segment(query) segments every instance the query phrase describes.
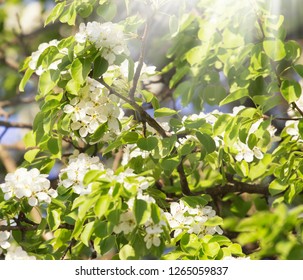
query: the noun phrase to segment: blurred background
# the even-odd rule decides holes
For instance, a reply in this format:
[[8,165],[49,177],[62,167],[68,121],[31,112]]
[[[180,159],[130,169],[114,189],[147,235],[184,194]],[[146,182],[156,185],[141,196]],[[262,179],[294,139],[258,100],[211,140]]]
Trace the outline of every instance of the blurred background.
[[[48,25],[44,28],[44,21],[51,10],[56,4],[54,0],[0,0],[0,181],[2,181],[6,173],[14,171],[23,160],[22,156],[26,149],[22,141],[25,134],[29,131],[35,115],[38,111],[38,105],[35,101],[37,78],[33,77],[26,87],[24,92],[20,93],[17,87],[23,75],[19,70],[25,58],[29,56],[36,50],[40,43],[69,36],[77,32],[76,28],[58,22]],[[170,46],[170,39],[162,36],[169,30],[169,16],[178,12],[178,1],[170,1],[170,4],[166,6],[163,13],[155,17],[151,31],[148,37],[148,48],[145,62],[156,66],[159,71],[169,62],[165,55]],[[284,23],[287,34],[287,39],[295,40],[303,45],[303,0],[268,0],[272,13],[284,15]],[[119,21],[128,13],[134,12],[145,13],[144,6],[139,6],[143,1],[129,1],[128,11],[126,11],[125,0],[115,0],[109,5],[105,5],[102,10],[96,11],[92,17],[84,19],[90,21],[99,17],[106,21]],[[166,98],[170,93],[168,87],[169,77],[162,77],[155,89],[162,102],[168,102]],[[138,49],[135,45],[129,47],[135,60],[138,56]],[[194,106],[189,106],[182,112],[189,113],[194,111]],[[190,4],[194,7],[196,0],[189,0]],[[177,104],[179,110],[181,105]]]

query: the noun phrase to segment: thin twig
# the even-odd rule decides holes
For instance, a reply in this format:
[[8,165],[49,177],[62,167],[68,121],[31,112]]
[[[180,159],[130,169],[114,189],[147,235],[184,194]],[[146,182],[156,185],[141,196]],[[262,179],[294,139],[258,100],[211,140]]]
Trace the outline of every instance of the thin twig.
[[20,123],[16,122],[2,121],[0,121],[0,126],[2,126],[8,128],[14,128],[27,129],[31,129],[34,127],[30,124]]
[[146,44],[147,33],[149,28],[149,20],[147,20],[145,24],[144,33],[143,31],[142,39],[141,50],[137,68],[134,75],[132,88],[130,89],[129,96],[132,101],[134,101],[134,98],[140,76],[144,61],[145,54]]
[[64,251],[61,257],[61,261],[62,260],[66,257],[66,254],[70,251],[71,254],[71,250],[73,246],[74,246],[76,242],[75,239],[72,239],[70,242],[70,243],[66,249]]
[[292,102],[292,104],[296,110],[300,113],[301,116],[303,116],[303,112],[295,102]]

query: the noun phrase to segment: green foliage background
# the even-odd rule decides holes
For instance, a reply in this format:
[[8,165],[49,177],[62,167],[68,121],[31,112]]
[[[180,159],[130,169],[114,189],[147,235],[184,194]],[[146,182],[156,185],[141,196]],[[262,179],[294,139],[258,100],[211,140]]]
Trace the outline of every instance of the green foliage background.
[[[84,179],[85,185],[93,183],[92,194],[79,196],[59,185],[55,178],[52,182],[60,195],[46,208],[36,209],[39,215],[24,201],[5,201],[0,190],[0,219],[17,219],[19,228],[11,231],[14,239],[28,252],[42,259],[59,259],[63,257],[74,259],[111,255],[112,259],[139,259],[149,257],[168,259],[221,259],[228,256],[242,257],[248,255],[252,259],[303,259],[302,197],[303,185],[302,119],[303,113],[298,102],[302,93],[300,81],[303,76],[303,67],[301,63],[301,45],[296,41],[287,37],[283,16],[273,9],[274,1],[253,0],[249,1],[210,1],[206,0],[188,1],[130,1],[58,1],[51,12],[47,9],[47,1],[43,1],[45,26],[26,34],[22,31],[5,29],[7,8],[14,0],[1,5],[1,76],[1,102],[3,110],[10,110],[23,102],[26,95],[40,106],[31,130],[24,138],[26,152],[23,159],[17,159],[22,166],[28,168],[36,167],[43,173],[48,173],[60,162],[66,163],[66,155],[76,148],[90,155],[101,155],[109,167],[124,146],[133,144],[149,155],[131,158],[127,165],[137,174],[150,178],[151,182],[148,192],[157,202],[152,205],[141,199],[135,199],[134,210],[137,227],[130,237],[114,233],[113,229],[126,207],[125,200],[135,195],[135,191],[126,192],[121,183],[102,179],[104,173],[98,169],[88,172]],[[108,69],[108,65],[98,50],[91,45],[81,49],[74,40],[79,24],[94,21],[111,21],[121,23],[132,47],[129,66],[139,59],[144,26],[147,22],[150,29],[145,41],[145,60],[157,66],[164,89],[156,94],[147,88],[135,88],[135,99],[131,94],[135,71],[129,71],[128,82],[125,88],[111,87],[112,93],[123,99],[129,117],[121,126],[129,125],[132,129],[124,130],[111,142],[101,141],[108,127],[101,126],[84,140],[71,136],[70,119],[63,114],[63,108],[85,85],[88,76],[103,82],[102,76]],[[208,226],[221,226],[224,231],[223,235],[206,235],[202,237],[184,232],[175,239],[169,231],[163,233],[160,246],[146,250],[140,228],[148,216],[155,222],[161,220],[160,209],[167,210],[171,202],[181,200],[191,207],[212,205],[218,216],[208,221]],[[29,66],[31,52],[36,50],[39,44],[57,38],[60,45],[45,49],[37,63],[46,68],[56,59],[63,58],[57,69],[45,71],[39,78]],[[179,101],[182,107],[191,106],[192,113],[198,113],[211,106],[227,110],[237,105],[245,105],[243,109],[234,114],[214,112],[212,122],[205,117],[183,117],[177,105]],[[264,154],[262,158],[236,160],[238,140],[252,149],[256,147]],[[288,133],[285,121],[293,120],[299,129],[295,138]],[[273,142],[273,135],[269,132],[272,124],[278,128],[276,135],[280,140]],[[160,122],[163,118],[169,122],[169,131],[163,129]],[[53,237],[45,241],[44,232],[53,232]],[[146,104],[152,111],[152,117],[145,112]],[[258,127],[251,133],[252,125],[259,121]],[[110,198],[107,192],[113,185],[114,191]],[[289,108],[293,108],[293,116],[286,114]],[[64,47],[68,50],[67,54],[59,53]],[[119,164],[116,173],[124,169]],[[146,130],[146,124],[155,130]],[[71,74],[61,74],[65,69]]]

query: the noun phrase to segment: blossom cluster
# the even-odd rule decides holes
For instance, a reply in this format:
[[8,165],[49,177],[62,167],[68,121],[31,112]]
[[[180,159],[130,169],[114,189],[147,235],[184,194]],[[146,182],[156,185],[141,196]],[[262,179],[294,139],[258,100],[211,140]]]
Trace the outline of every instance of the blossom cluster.
[[[56,70],[58,69],[58,65],[62,62],[62,58],[55,59],[47,68],[45,66],[41,65],[40,64],[37,68],[37,64],[41,55],[47,48],[52,47],[57,47],[59,43],[59,41],[55,39],[53,40],[52,40],[48,43],[43,43],[39,45],[38,50],[32,53],[31,55],[31,59],[29,63],[29,68],[35,71],[35,73],[39,76],[44,72],[48,70]],[[59,50],[59,53],[63,54],[63,55],[68,53],[67,47],[63,49]]]
[[[162,219],[157,223],[154,222],[151,217],[142,225],[140,225],[141,230],[144,235],[144,240],[147,249],[150,249],[152,246],[159,247],[161,243],[161,236],[164,232],[164,228],[166,225],[164,213],[161,209],[161,214],[163,215],[163,219]],[[122,232],[126,235],[132,233],[135,229],[137,225],[135,219],[133,211],[133,207],[135,198],[132,198],[127,202],[129,209],[120,215],[120,219],[118,225],[115,226],[113,230],[117,235]],[[139,191],[136,197],[138,199],[144,200],[150,204],[152,203],[156,203],[154,199],[150,196]]]
[[21,248],[23,247],[17,246],[11,246],[7,251],[7,252],[5,256],[5,260],[36,260],[36,258],[37,257],[28,255],[28,253]]
[[[107,72],[103,74],[104,79],[109,78],[113,80],[113,86],[117,88],[121,91],[121,89],[129,90],[131,85],[129,81],[129,63],[128,59],[125,59],[119,66],[117,65],[112,65],[108,67]],[[145,84],[147,84],[151,76],[154,76],[156,73],[156,67],[154,66],[148,66],[144,63],[143,63],[138,81],[138,85]],[[139,64],[139,62],[138,61],[134,63],[133,68],[134,66],[133,72],[135,73]]]
[[91,192],[91,185],[85,185],[83,181],[85,175],[88,171],[93,170],[105,170],[103,165],[98,157],[91,157],[84,153],[78,154],[80,153],[76,152],[71,156],[69,157],[69,161],[67,167],[63,168],[60,172],[59,177],[59,185],[63,185],[66,188],[73,188],[74,192],[81,195],[87,194]]
[[109,91],[101,84],[95,80],[88,77],[87,80],[87,85],[79,92],[79,96],[73,98],[69,104],[64,105],[63,111],[71,116],[71,129],[74,131],[78,131],[80,136],[84,138],[88,135],[94,133],[100,125],[107,123],[109,133],[118,133],[120,130],[120,124],[119,120],[123,117],[124,113],[122,109],[118,105],[119,100],[113,95],[109,95]]
[[119,25],[111,22],[101,23],[93,21],[95,22],[88,22],[87,24],[81,23],[79,27],[79,32],[75,35],[75,39],[77,42],[82,44],[88,41],[93,44],[96,48],[101,50],[102,54],[102,57],[108,61],[109,65],[112,65],[115,61],[117,55],[124,54],[128,55],[129,52],[125,43],[124,33]]
[[[2,249],[6,249],[5,250],[9,248],[10,246],[10,245],[9,241],[8,241],[11,235],[9,231],[0,231],[0,256],[2,253]],[[0,220],[0,226],[3,225],[7,225],[7,222],[4,220]]]
[[[235,152],[235,157],[236,161],[240,161],[244,160],[247,162],[253,162],[254,158],[258,159],[262,159],[264,156],[262,150],[257,146],[250,148],[247,142],[245,143],[237,139],[232,148]],[[209,124],[213,126],[217,121],[219,116],[224,113],[218,111],[217,109],[212,112],[206,114],[202,112],[199,114],[194,114],[190,116],[185,116],[182,120],[183,122],[188,121],[193,121],[203,119]],[[271,137],[271,141],[268,146],[270,147],[272,143],[281,140],[275,134],[277,130],[274,126],[270,125],[267,129]],[[256,132],[263,121],[263,119],[259,119],[251,125],[247,135],[247,140],[250,135]],[[225,145],[224,140],[224,136],[225,132],[223,131],[221,135],[217,135],[213,138],[215,142],[217,147]],[[179,144],[178,142],[177,145],[184,144],[188,141],[193,141],[199,143],[198,139],[195,136],[191,135],[179,140]],[[233,111],[230,115],[234,117],[246,107],[240,106],[238,107],[234,107]]]
[[35,168],[30,170],[23,168],[19,168],[13,173],[8,173],[5,178],[5,182],[0,185],[0,187],[4,194],[4,199],[8,200],[12,198],[22,199],[23,198],[27,198],[30,206],[35,206],[40,203],[44,202],[48,204],[51,202],[51,198],[56,198],[57,194],[56,190],[50,188],[50,181],[47,179],[48,175],[44,174],[40,174],[39,170]]
[[195,234],[199,237],[202,237],[208,234],[212,235],[216,233],[221,234],[223,233],[222,229],[218,226],[205,226],[205,222],[216,215],[215,211],[213,210],[211,206],[207,206],[203,207],[197,206],[196,208],[192,208],[184,204],[182,200],[179,203],[175,202],[171,203],[170,208],[170,212],[166,212],[164,213],[172,230],[174,230],[174,237],[176,237],[182,233],[182,232],[186,232]]

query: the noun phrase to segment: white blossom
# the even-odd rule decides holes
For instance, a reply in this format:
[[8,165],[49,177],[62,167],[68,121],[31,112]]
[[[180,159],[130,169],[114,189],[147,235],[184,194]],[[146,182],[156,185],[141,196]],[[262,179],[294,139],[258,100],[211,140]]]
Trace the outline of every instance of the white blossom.
[[84,153],[78,154],[80,153],[76,152],[69,158],[68,166],[60,171],[59,178],[59,184],[63,185],[66,189],[72,187],[75,193],[82,195],[87,194],[91,192],[91,185],[84,185],[83,179],[87,172],[91,170],[104,170],[104,166],[100,161],[98,157],[91,157]]
[[170,212],[164,212],[170,227],[174,232],[174,237],[179,236],[182,232],[195,233],[198,237],[202,237],[207,234],[212,235],[216,233],[221,234],[223,233],[222,229],[218,226],[209,227],[211,226],[205,226],[205,222],[210,218],[214,217],[216,214],[212,207],[208,206],[202,207],[198,206],[194,208],[185,205],[182,200],[179,203],[175,202],[171,203],[170,208]]
[[298,125],[298,121],[289,120],[285,122],[286,133],[291,136],[292,136],[292,140],[299,141],[301,142],[302,140],[300,136]]
[[[29,68],[33,70],[35,70],[36,74],[40,76],[41,74],[47,70],[53,69],[54,70],[58,69],[58,66],[62,61],[61,57],[55,60],[46,68],[41,65],[38,68],[37,65],[38,61],[42,53],[48,48],[52,46],[58,47],[59,41],[55,39],[53,40],[52,40],[48,43],[43,43],[39,45],[38,50],[32,53],[31,55],[31,59],[29,63]],[[67,52],[65,51],[67,50],[63,49],[58,52],[65,53]]]
[[72,131],[78,131],[81,138],[83,138],[94,133],[102,124],[107,123],[108,129],[108,133],[116,134],[120,132],[120,120],[123,118],[124,114],[123,110],[119,106],[119,104],[114,96],[109,94],[108,90],[105,87],[95,80],[88,77],[86,87],[84,87],[77,97],[70,100],[69,104],[66,104],[63,109],[64,113],[70,115],[71,121],[71,127]]
[[101,23],[93,21],[95,22],[88,22],[87,24],[81,23],[79,27],[79,32],[75,35],[75,39],[78,43],[83,44],[87,42],[87,41],[93,44],[96,48],[101,50],[102,55],[108,62],[111,66],[115,61],[117,55],[124,54],[128,55],[129,52],[125,43],[124,33],[119,25],[111,22]]
[[234,145],[234,147],[238,152],[235,158],[238,161],[242,161],[243,159],[247,162],[249,163],[253,161],[255,156],[257,159],[261,159],[263,158],[263,154],[261,150],[257,147],[255,147],[251,150],[248,146],[248,145],[240,141],[237,141]]
[[27,169],[23,168],[18,168],[14,173],[10,173],[6,175],[5,179],[5,183],[1,183],[0,187],[4,193],[4,199],[8,200],[12,198],[22,199],[27,197],[29,205],[35,206],[39,203],[45,202],[49,204],[51,201],[51,197],[55,198],[57,196],[57,192],[50,188],[50,181],[47,179],[48,175],[44,174],[40,174],[39,170],[35,168],[28,171]]
[[119,224],[114,227],[113,230],[114,232],[118,234],[122,232],[127,235],[133,231],[136,225],[135,217],[134,216],[132,212],[130,210],[126,212],[121,214],[120,217]]
[[23,247],[17,246],[11,246],[10,249],[9,247],[5,256],[5,260],[36,260],[36,258],[37,257],[28,255],[28,253],[21,248]]
[[[10,245],[9,241],[8,241],[11,235],[9,231],[0,231],[0,254],[2,253],[2,249],[7,249],[11,246]],[[7,222],[4,220],[0,220],[0,226],[3,225],[7,225]]]

